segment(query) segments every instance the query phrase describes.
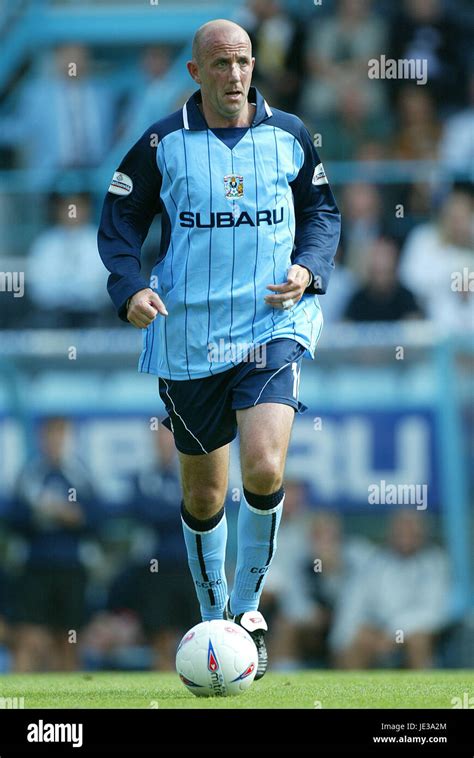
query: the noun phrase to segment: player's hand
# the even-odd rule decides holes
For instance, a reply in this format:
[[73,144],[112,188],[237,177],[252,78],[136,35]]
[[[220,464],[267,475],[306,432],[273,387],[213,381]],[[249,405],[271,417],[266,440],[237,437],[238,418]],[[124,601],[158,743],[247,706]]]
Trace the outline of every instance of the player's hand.
[[147,328],[154,320],[159,312],[163,317],[168,315],[165,305],[155,292],[151,288],[146,288],[135,293],[129,300],[127,312],[127,319],[132,325],[138,328]]
[[265,297],[265,302],[272,307],[286,310],[296,305],[303,295],[311,280],[311,275],[308,269],[300,265],[294,264],[288,269],[287,278],[287,282],[279,285],[269,285],[266,287],[274,293]]

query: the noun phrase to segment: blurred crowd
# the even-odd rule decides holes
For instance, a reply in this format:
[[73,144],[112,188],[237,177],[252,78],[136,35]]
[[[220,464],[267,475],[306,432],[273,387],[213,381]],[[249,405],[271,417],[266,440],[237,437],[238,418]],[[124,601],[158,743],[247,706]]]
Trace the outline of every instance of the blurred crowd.
[[[180,518],[181,495],[176,452],[171,432],[164,428],[151,432],[154,454],[151,466],[131,477],[128,500],[112,511],[101,501],[92,477],[71,449],[74,426],[66,417],[48,417],[39,423],[37,451],[19,473],[13,496],[0,512],[0,527],[8,541],[0,579],[0,669],[18,672],[87,669],[142,669],[173,670],[177,642],[185,631],[199,621],[199,611],[188,569]],[[385,533],[363,536],[364,530],[347,530],[343,517],[335,511],[315,509],[305,485],[300,480],[286,479],[285,519],[279,533],[278,548],[260,605],[270,624],[269,642],[273,669],[289,670],[306,666],[348,668],[392,667],[421,668],[462,665],[462,654],[453,641],[461,626],[449,613],[449,599],[453,590],[450,567],[446,552],[435,539],[430,520],[414,508],[391,508],[383,520]],[[229,499],[227,510],[229,522],[235,521],[239,505]],[[232,579],[233,555],[228,556],[228,573]]]
[[[253,80],[271,105],[296,113],[305,121],[327,170],[343,215],[343,232],[330,292],[322,304],[326,322],[429,319],[448,333],[474,325],[474,294],[469,286],[455,287],[452,276],[472,269],[474,220],[474,58],[470,45],[469,6],[461,0],[405,0],[399,4],[362,0],[327,0],[303,15],[302,4],[273,0],[248,0],[234,17],[250,31],[257,63]],[[25,298],[6,297],[0,327],[26,327],[119,325],[104,294],[106,273],[98,261],[95,234],[103,192],[66,192],[60,182],[69,171],[100,169],[117,150],[117,161],[147,126],[180,106],[194,88],[178,92],[173,68],[181,52],[177,46],[157,45],[127,50],[118,58],[108,48],[69,43],[45,51],[4,96],[0,109],[0,169],[29,169],[33,187],[39,175],[51,177],[52,195],[38,198],[40,231],[26,235],[15,264],[7,240],[0,249],[0,258],[26,272]],[[428,67],[426,84],[413,79],[369,78],[368,61],[423,59]],[[413,181],[395,181],[396,167],[402,162],[437,161],[437,171],[413,171]],[[144,255],[146,271],[154,259],[160,229],[152,230]],[[9,205],[0,194],[0,221],[8,241]],[[371,165],[385,160],[387,178],[371,179]],[[364,161],[364,170],[354,177],[350,166]]]

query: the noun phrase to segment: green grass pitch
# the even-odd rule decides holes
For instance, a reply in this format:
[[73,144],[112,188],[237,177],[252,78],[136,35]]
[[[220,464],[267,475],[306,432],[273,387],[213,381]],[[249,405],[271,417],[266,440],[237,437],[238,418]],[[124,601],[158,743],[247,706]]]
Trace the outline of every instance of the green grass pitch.
[[197,698],[186,690],[174,673],[120,673],[16,674],[0,676],[0,698],[24,698],[24,708],[197,708],[212,709],[217,708],[248,709],[271,708],[300,708],[304,709],[325,708],[373,708],[377,709],[418,708],[449,709],[453,707],[451,699],[474,695],[474,672],[462,670],[424,671],[416,672],[394,671],[344,672],[314,670],[288,673],[268,673],[262,680],[253,683],[249,691],[237,697],[217,698]]

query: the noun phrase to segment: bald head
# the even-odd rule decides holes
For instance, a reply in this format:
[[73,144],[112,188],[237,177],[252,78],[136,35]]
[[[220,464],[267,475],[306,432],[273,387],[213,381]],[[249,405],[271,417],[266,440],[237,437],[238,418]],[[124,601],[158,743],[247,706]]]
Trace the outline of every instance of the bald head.
[[202,25],[196,32],[193,39],[192,50],[193,60],[200,64],[207,50],[212,50],[214,46],[227,42],[233,45],[244,45],[248,48],[251,56],[251,42],[248,33],[239,25],[231,21],[224,19],[216,19]]
[[196,32],[193,42],[193,59],[187,63],[187,68],[192,78],[200,87],[202,107],[208,125],[214,128],[236,126],[248,126],[252,121],[253,110],[248,103],[248,97],[255,61],[252,57],[251,42],[248,34],[243,28],[233,22],[223,19],[216,19],[201,26]]

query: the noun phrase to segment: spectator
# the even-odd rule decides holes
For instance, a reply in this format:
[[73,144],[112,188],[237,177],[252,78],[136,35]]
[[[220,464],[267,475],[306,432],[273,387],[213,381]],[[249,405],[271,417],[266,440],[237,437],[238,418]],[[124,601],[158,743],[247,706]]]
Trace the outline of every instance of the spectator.
[[404,87],[400,90],[398,101],[398,116],[399,122],[395,132],[396,136],[392,143],[392,151],[393,157],[403,160],[433,160],[437,158],[438,146],[441,134],[441,127],[437,117],[433,99],[426,88],[411,84]]
[[81,550],[84,538],[94,534],[100,518],[90,478],[79,460],[67,450],[67,445],[71,430],[69,422],[64,418],[50,418],[42,422],[40,432],[41,453],[38,457],[27,462],[19,476],[14,501],[6,516],[6,522],[24,538],[26,553],[21,573],[16,579],[13,612],[14,667],[17,672],[48,670],[73,670],[77,668],[77,636],[84,623],[86,614],[86,571]]
[[[384,52],[384,43],[386,32],[383,20],[376,15],[370,13],[371,0],[339,0],[336,15],[321,19],[317,16],[310,30],[307,47],[307,77],[302,94],[300,108],[310,122],[317,125],[318,119],[334,114],[342,89],[347,81],[348,75],[351,80],[355,77],[363,88],[368,80],[368,60]],[[365,92],[367,99],[366,105],[368,114],[372,116],[382,112],[385,104],[384,88],[381,82],[372,80]]]
[[474,184],[474,73],[471,73],[469,83],[469,103],[465,109],[459,111],[453,115],[445,122],[440,147],[440,159],[445,168],[454,179],[469,180]]
[[[278,573],[276,579],[269,579],[270,586],[278,596],[278,610],[273,643],[276,666],[282,668],[297,668],[302,664],[325,665],[329,663],[327,640],[333,621],[334,610],[348,577],[362,567],[374,549],[365,539],[348,537],[343,534],[341,520],[337,514],[321,510],[302,518],[301,513],[293,512],[293,538],[292,551],[286,550],[285,570]],[[300,533],[296,540],[298,529]]]
[[300,593],[301,588],[298,582],[299,563],[309,549],[306,526],[308,514],[308,494],[302,481],[295,479],[285,479],[285,519],[280,528],[278,538],[278,550],[273,558],[272,569],[267,578],[261,603],[274,610],[277,604],[290,605],[295,610],[302,601]]
[[133,612],[140,622],[145,638],[153,648],[153,667],[160,670],[173,670],[177,643],[184,632],[195,623],[199,613],[190,577],[188,573],[186,552],[182,534],[180,507],[182,498],[177,467],[177,458],[172,434],[163,427],[153,433],[156,457],[151,468],[139,474],[134,480],[134,492],[132,502],[132,515],[151,530],[150,538],[128,566],[121,572],[112,585],[108,607],[112,611],[125,610]]
[[138,139],[149,126],[160,119],[176,106],[178,109],[176,82],[171,80],[168,74],[170,70],[172,59],[172,53],[170,47],[165,45],[155,45],[147,48],[141,58],[142,80],[142,86],[136,88],[129,104],[128,111],[126,134],[134,133],[132,138]]
[[355,292],[348,304],[345,315],[348,320],[361,322],[380,321],[398,321],[404,319],[421,317],[421,312],[411,291],[406,288],[399,282],[397,273],[398,251],[394,242],[385,238],[379,238],[372,245],[369,251],[367,283]]
[[401,186],[395,184],[387,193],[387,207],[395,210],[402,209],[402,214],[396,212],[386,216],[385,225],[387,236],[391,237],[396,240],[398,247],[402,247],[408,235],[414,227],[429,220],[431,215],[433,200],[433,188],[428,181],[421,181]]
[[311,555],[304,568],[308,594],[313,607],[313,616],[309,623],[303,624],[298,631],[298,648],[303,659],[307,661],[322,661],[328,666],[330,662],[328,643],[328,637],[334,622],[334,615],[347,579],[365,566],[373,551],[373,546],[365,539],[344,534],[341,518],[338,514],[327,511],[318,511],[311,518],[309,525],[311,544]]
[[133,612],[121,609],[116,611],[110,611],[102,610],[95,614],[85,628],[81,638],[81,657],[85,668],[89,670],[148,670],[150,666],[150,654],[145,642],[139,620]]
[[344,263],[343,248],[340,246],[336,255],[335,260],[336,267],[331,276],[331,290],[321,300],[321,306],[325,324],[336,323],[342,321],[349,301],[358,285],[358,280],[353,273]]
[[364,669],[380,665],[398,650],[406,666],[415,669],[428,668],[433,665],[435,645],[438,634],[447,623],[447,600],[449,592],[449,573],[446,555],[442,549],[428,542],[424,517],[417,511],[401,510],[390,519],[387,545],[379,547],[366,564],[352,577],[348,577],[337,607],[334,626],[330,635],[330,642],[337,666],[349,669]]
[[55,224],[41,232],[32,246],[27,265],[26,291],[36,311],[30,315],[31,325],[41,327],[83,327],[99,324],[103,316],[100,312],[101,307],[106,311],[108,301],[106,287],[106,274],[97,252],[97,228],[91,221],[91,211],[89,195],[82,194],[55,197]]
[[[442,0],[404,0],[399,13],[390,26],[391,32],[389,46],[389,57],[396,60],[405,59],[413,59],[426,60],[429,82],[434,92],[437,104],[441,106],[460,104],[464,96],[464,75],[465,67],[461,55],[463,32],[454,18],[444,12]],[[395,80],[388,80],[398,89],[399,83]]]
[[400,276],[402,283],[411,288],[428,316],[440,331],[461,331],[474,326],[474,293],[470,291],[468,286],[455,287],[454,276],[463,279],[463,275],[472,270],[474,256],[472,244],[473,240],[473,203],[471,194],[467,191],[455,188],[444,200],[440,210],[438,220],[417,226],[408,236],[402,251],[400,270]]
[[16,145],[22,151],[24,164],[28,167],[41,170],[43,176],[48,173],[54,173],[61,169],[99,166],[112,143],[114,132],[115,105],[111,88],[90,75],[90,52],[86,47],[76,44],[68,44],[55,49],[54,58],[48,62],[53,63],[53,70],[37,77],[24,87],[17,112],[10,117],[3,119],[0,131],[3,135],[0,143]]
[[280,0],[249,0],[247,9],[243,11],[242,22],[251,37],[253,53],[257,61],[254,76],[254,85],[263,91],[268,102],[276,107],[291,111],[295,109],[305,72],[304,51],[305,28],[293,19],[282,7]]
[[340,86],[338,102],[335,106],[335,112],[331,117],[318,119],[315,128],[321,135],[321,146],[325,160],[335,160],[346,161],[358,159],[360,151],[367,151],[369,145],[372,152],[377,148],[379,154],[371,157],[383,158],[384,145],[388,140],[391,130],[390,119],[386,112],[375,116],[370,111],[370,91],[372,83],[348,72],[345,82]]
[[341,241],[344,252],[344,263],[352,272],[355,276],[363,279],[367,274],[367,251],[370,245],[382,235],[384,225],[382,201],[381,194],[375,185],[358,182],[345,185],[342,196],[342,214],[344,218]]

